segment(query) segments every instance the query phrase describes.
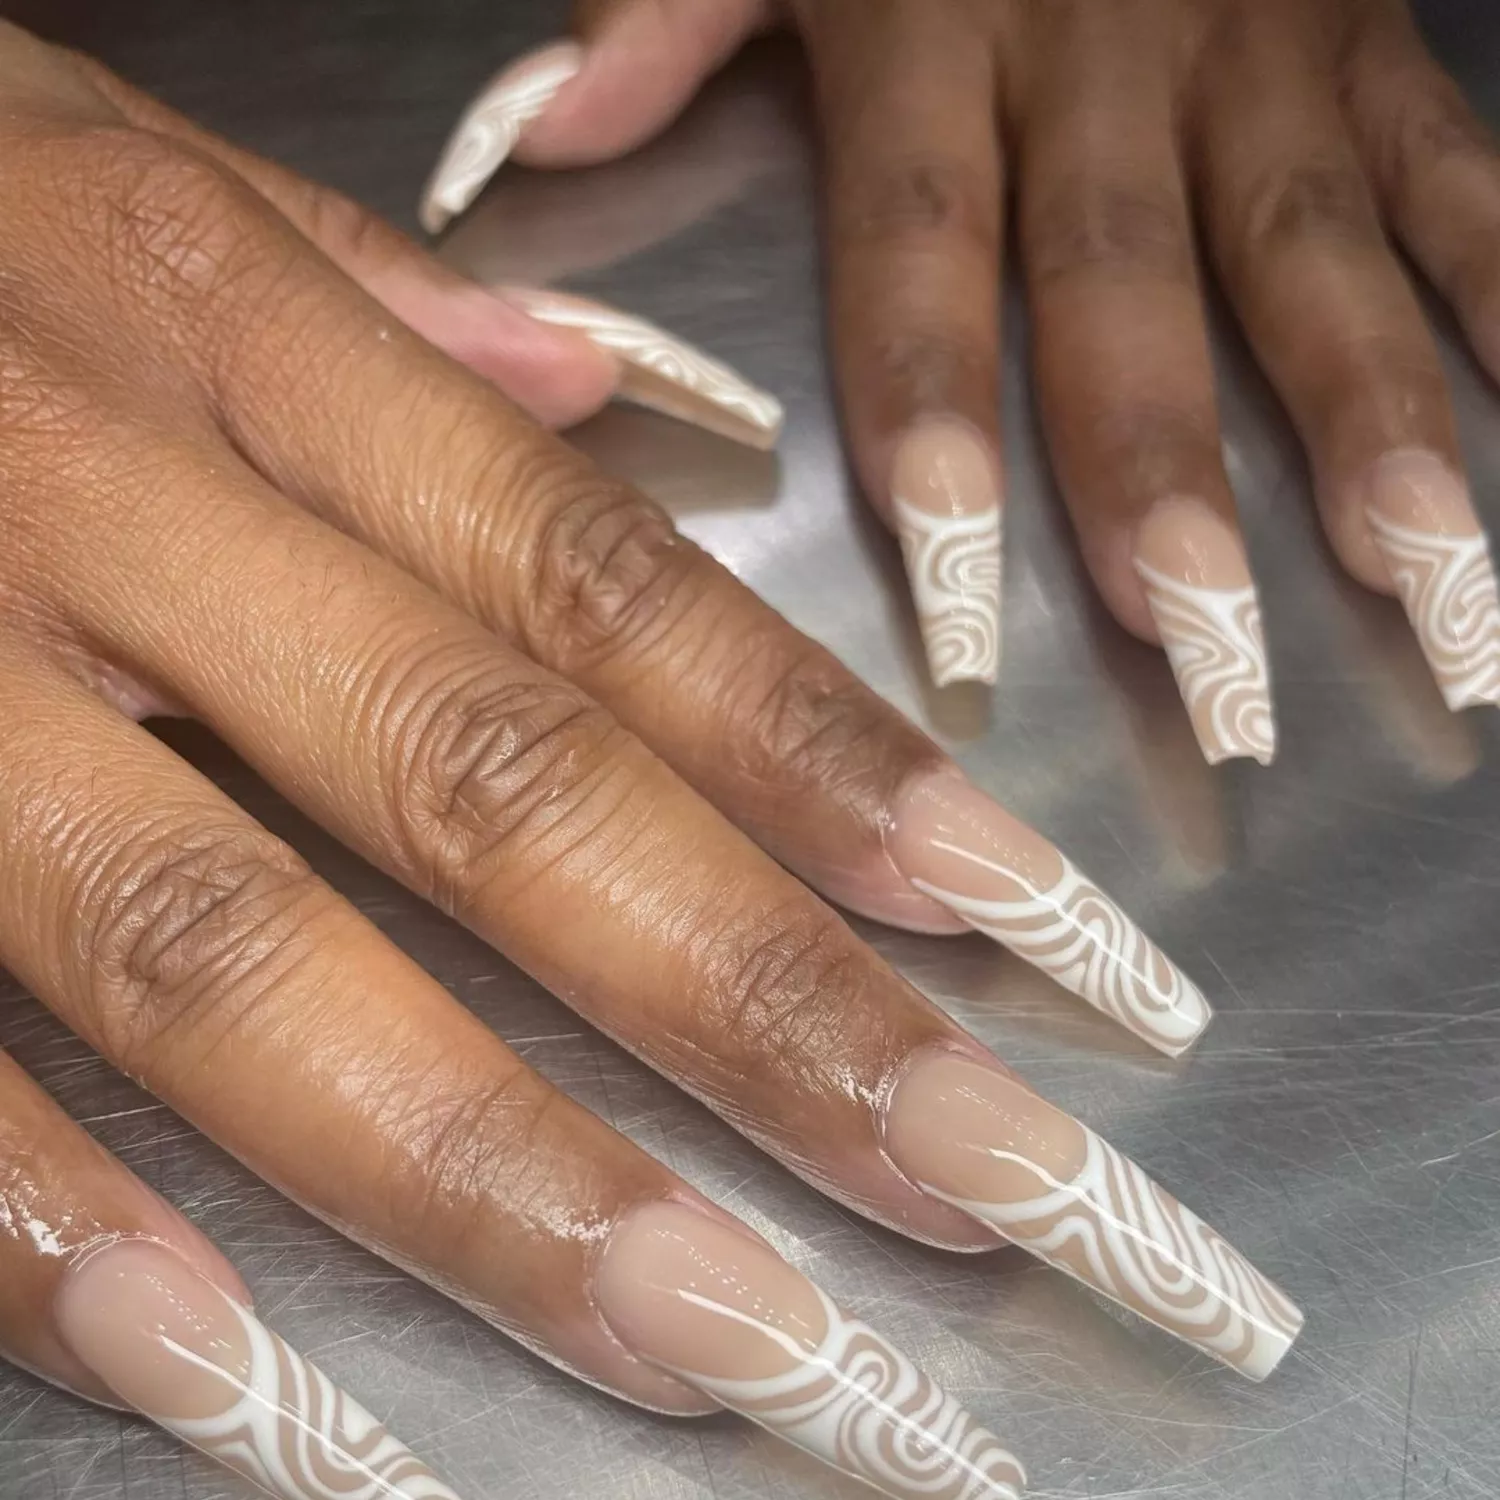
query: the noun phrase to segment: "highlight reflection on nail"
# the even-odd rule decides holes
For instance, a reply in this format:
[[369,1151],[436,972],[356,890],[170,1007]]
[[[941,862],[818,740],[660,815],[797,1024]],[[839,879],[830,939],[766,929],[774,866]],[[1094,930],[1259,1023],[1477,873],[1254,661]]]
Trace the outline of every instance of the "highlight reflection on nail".
[[1234,757],[1250,757],[1267,766],[1275,757],[1276,735],[1260,609],[1244,548],[1232,526],[1200,501],[1169,499],[1154,505],[1137,534],[1135,566],[1205,758],[1212,764]]
[[639,404],[758,449],[774,448],[785,416],[780,402],[721,362],[645,320],[585,298],[530,288],[506,287],[501,294],[539,321],[577,331],[622,363],[618,394]]
[[887,1146],[896,1165],[927,1192],[963,1210],[1051,1264],[1257,1381],[1270,1375],[1297,1337],[1304,1321],[1299,1310],[1234,1248],[1100,1137],[1008,1076],[945,1051],[921,1054],[898,1083],[887,1108]]
[[843,1314],[824,1293],[769,1247],[688,1206],[658,1201],[638,1207],[616,1232],[605,1254],[599,1282],[600,1311],[627,1348],[830,1465],[898,1500],[1019,1500],[1025,1477],[1016,1459],[956,1402],[870,1327]]
[[581,71],[584,56],[577,44],[565,40],[524,58],[494,78],[466,109],[445,146],[422,197],[418,217],[428,233],[439,233],[454,216],[463,213],[513,150],[526,126],[541,115],[561,88]]
[[91,1255],[67,1274],[55,1308],[59,1330],[72,1353],[123,1401],[175,1435],[284,1500],[457,1500],[452,1491],[355,1401],[260,1322],[166,1247],[149,1241],[125,1239]]
[[1415,450],[1389,454],[1377,465],[1370,487],[1366,512],[1372,536],[1387,565],[1420,644],[1446,703],[1454,710],[1500,702],[1500,600],[1490,548],[1461,478],[1437,455]]
[[997,680],[1000,656],[1002,516],[998,478],[993,460],[980,438],[960,422],[931,419],[913,428],[898,446],[892,469],[892,509],[933,680],[938,687],[965,680],[992,684]]
[[953,771],[943,771],[918,781],[903,793],[889,834],[890,853],[903,874],[916,887],[1168,1056],[1180,1055],[1201,1035],[1213,1014],[1197,986],[1153,944],[1120,907],[1086,877],[1049,841],[1015,818]]

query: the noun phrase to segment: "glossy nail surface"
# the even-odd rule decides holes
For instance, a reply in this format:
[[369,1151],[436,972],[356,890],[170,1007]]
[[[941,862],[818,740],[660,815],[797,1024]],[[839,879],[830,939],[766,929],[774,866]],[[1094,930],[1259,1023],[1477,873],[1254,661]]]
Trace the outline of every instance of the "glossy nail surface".
[[1236,1250],[1101,1138],[1003,1073],[944,1051],[918,1055],[893,1092],[886,1117],[887,1145],[893,1161],[914,1181],[1060,1269],[1257,1381],[1269,1375],[1292,1345],[1304,1322],[1298,1309]]
[[932,419],[913,428],[898,445],[892,468],[892,508],[932,678],[938,687],[961,681],[996,682],[1000,662],[1002,517],[999,480],[994,461],[981,439],[962,423]]
[[1136,537],[1135,566],[1203,754],[1210,764],[1248,756],[1267,766],[1275,756],[1276,733],[1259,603],[1243,544],[1233,526],[1201,501],[1170,498],[1155,505],[1142,523]]
[[429,233],[439,233],[453,217],[465,211],[512,151],[526,126],[543,112],[559,90],[581,70],[584,56],[577,44],[565,40],[522,59],[493,79],[466,109],[445,146],[422,197],[418,218]]
[[505,288],[502,295],[541,322],[577,331],[621,363],[618,394],[639,404],[761,450],[774,447],[785,417],[781,403],[722,363],[649,322],[588,299],[528,288]]
[[1452,710],[1500,702],[1500,602],[1489,544],[1471,504],[1465,482],[1438,455],[1410,449],[1389,454],[1377,466],[1370,481],[1366,511],[1371,534],[1384,559],[1444,699]]
[[763,1243],[685,1205],[663,1202],[643,1205],[618,1228],[605,1253],[599,1281],[599,1305],[606,1322],[629,1349],[832,1466],[899,1500],[1017,1500],[1025,1481],[1015,1457],[875,1330],[843,1314],[820,1289]]
[[888,837],[891,856],[910,883],[1161,1051],[1175,1057],[1195,1042],[1210,1020],[1212,1012],[1197,986],[1143,934],[1137,925],[1050,842],[1005,811],[955,771],[943,771],[917,781],[902,792]]
[[164,1246],[144,1240],[123,1240],[89,1255],[67,1274],[54,1310],[61,1337],[75,1356],[127,1405],[283,1500],[457,1500],[452,1491],[367,1412],[254,1317]]

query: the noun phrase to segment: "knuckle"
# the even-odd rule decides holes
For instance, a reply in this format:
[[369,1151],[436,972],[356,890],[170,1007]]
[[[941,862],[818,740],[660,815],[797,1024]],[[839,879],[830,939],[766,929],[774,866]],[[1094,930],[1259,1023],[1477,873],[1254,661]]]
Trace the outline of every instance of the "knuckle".
[[1383,241],[1380,227],[1366,178],[1351,163],[1307,161],[1288,168],[1278,165],[1251,183],[1242,207],[1236,239],[1247,257],[1272,252],[1309,239],[1340,241],[1358,248],[1368,248]]
[[545,495],[522,634],[528,648],[565,673],[598,666],[612,656],[645,647],[669,631],[689,602],[687,585],[702,555],[678,533],[664,510],[626,487],[605,483],[592,476],[568,476],[552,473],[534,487]]
[[806,1066],[815,1058],[841,1056],[850,1020],[861,1015],[870,977],[868,964],[861,959],[851,933],[831,911],[808,912],[802,902],[794,906],[773,906],[748,919],[742,917],[735,932],[715,932],[709,945],[708,992],[714,995],[717,1014],[713,1051],[720,1067],[741,1078],[748,1067],[764,1067],[768,1059]]
[[930,743],[819,646],[798,636],[789,644],[780,630],[776,636],[735,645],[739,670],[725,678],[733,683],[730,711],[734,721],[722,737],[740,777],[768,790],[773,807],[785,796],[805,795],[809,787],[848,806],[868,806],[872,817],[916,764],[935,755]]
[[526,1214],[528,1203],[547,1193],[556,1153],[544,1149],[552,1116],[564,1097],[541,1082],[519,1061],[506,1073],[432,1097],[425,1088],[419,1096],[404,1091],[402,1099],[381,1112],[389,1124],[385,1136],[388,1159],[385,1177],[403,1216],[415,1213],[447,1251],[461,1250],[472,1237],[493,1233],[493,1205],[503,1204],[507,1214]]
[[878,170],[853,174],[835,201],[836,227],[844,234],[859,239],[889,240],[938,235],[948,238],[962,236],[987,244],[994,235],[999,212],[995,191],[974,167],[957,158],[929,155],[883,164]]
[[574,844],[587,838],[618,809],[628,790],[621,763],[633,742],[605,711],[569,684],[544,678],[518,678],[486,658],[471,657],[456,661],[420,661],[406,671],[378,732],[386,740],[393,819],[400,841],[398,855],[429,897],[449,913],[461,912],[495,882],[508,864],[522,865],[526,849],[547,838]]
[[94,243],[104,247],[113,276],[155,300],[197,303],[212,296],[234,277],[256,239],[257,222],[242,184],[220,164],[153,133],[124,127],[92,126],[84,138],[57,143],[65,148],[56,169],[57,191],[64,210],[81,220]]
[[1182,200],[1171,192],[1116,183],[1084,182],[1076,177],[1045,185],[1028,217],[1026,232],[1029,275],[1038,286],[1046,287],[1082,274],[1149,276],[1177,282],[1191,281],[1193,273],[1190,227]]
[[1110,483],[1122,494],[1137,496],[1198,492],[1204,485],[1223,486],[1221,449],[1211,414],[1193,410],[1174,403],[1141,399],[1113,400],[1104,395],[1090,404],[1082,405],[1076,418],[1078,447],[1096,456],[1096,468],[1110,475]]
[[308,949],[310,928],[332,898],[311,871],[285,844],[258,829],[198,829],[187,835],[138,834],[104,875],[108,888],[80,924],[78,950],[90,1012],[111,1057],[136,1074],[168,1046],[182,1043],[192,1031],[222,1034],[235,1027],[275,988]]
[[920,314],[885,318],[870,332],[867,357],[881,387],[900,392],[904,404],[917,410],[948,411],[974,409],[989,411],[998,397],[996,353],[989,328],[961,327]]

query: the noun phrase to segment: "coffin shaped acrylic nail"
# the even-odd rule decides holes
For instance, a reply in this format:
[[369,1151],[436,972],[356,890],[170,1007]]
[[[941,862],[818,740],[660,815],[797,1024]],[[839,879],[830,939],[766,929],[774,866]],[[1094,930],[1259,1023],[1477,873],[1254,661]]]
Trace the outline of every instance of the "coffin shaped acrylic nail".
[[1000,486],[994,459],[978,435],[957,421],[931,420],[914,427],[899,444],[892,467],[892,508],[932,678],[939,688],[960,681],[996,682],[1000,663],[1002,524]]
[[1275,757],[1276,731],[1259,602],[1244,547],[1233,525],[1200,501],[1170,498],[1155,505],[1138,529],[1134,563],[1203,754],[1211,764],[1246,756],[1268,766]]
[[55,1307],[57,1326],[68,1349],[122,1401],[194,1447],[230,1467],[281,1500],[457,1500],[452,1491],[363,1408],[262,1323],[162,1244],[122,1239],[86,1257],[65,1276]]
[[718,360],[645,320],[591,300],[547,290],[507,286],[501,295],[540,321],[579,332],[620,363],[619,396],[760,450],[775,447],[785,416],[779,401]]
[[629,1350],[828,1464],[898,1500],[1018,1500],[1025,1477],[1013,1454],[871,1327],[844,1314],[820,1289],[763,1243],[689,1206],[661,1201],[640,1206],[617,1228],[605,1254],[599,1277],[599,1305],[606,1322]]
[[1047,840],[1004,810],[955,771],[940,771],[915,782],[901,796],[888,837],[890,853],[900,871],[917,888],[1165,1054],[1175,1057],[1194,1043],[1213,1015],[1197,986],[1152,943],[1124,911]]
[[517,145],[524,128],[541,115],[561,88],[581,71],[583,54],[576,43],[564,40],[520,60],[493,79],[467,107],[444,148],[423,195],[418,215],[425,229],[434,234],[440,232],[452,218],[464,212]]
[[1436,454],[1413,450],[1390,453],[1376,466],[1369,485],[1366,513],[1372,537],[1383,557],[1440,691],[1450,709],[1500,703],[1500,601],[1489,543],[1475,513],[1464,481]]
[[951,1053],[933,1050],[917,1056],[897,1083],[887,1107],[886,1140],[892,1160],[913,1181],[1065,1272],[1257,1381],[1268,1377],[1294,1342],[1304,1319],[1292,1302],[1227,1242],[1100,1137],[1005,1074]]

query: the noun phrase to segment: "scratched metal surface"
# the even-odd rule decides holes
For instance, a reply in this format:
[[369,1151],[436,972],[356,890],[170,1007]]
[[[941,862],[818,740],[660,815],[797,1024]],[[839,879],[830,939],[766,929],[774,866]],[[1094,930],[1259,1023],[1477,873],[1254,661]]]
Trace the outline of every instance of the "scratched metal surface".
[[[891,545],[850,501],[821,356],[807,121],[794,67],[774,51],[733,71],[665,142],[626,165],[552,182],[513,174],[449,243],[452,260],[488,277],[565,277],[696,337],[786,396],[793,418],[779,460],[748,455],[646,415],[610,412],[579,437],[604,463],[638,477],[740,575],[946,740],[974,773],[1075,851],[1206,982],[1220,1013],[1209,1040],[1185,1067],[1154,1061],[979,939],[944,941],[868,932],[888,956],[1056,1097],[1139,1158],[1284,1281],[1310,1313],[1304,1343],[1268,1387],[1250,1387],[1014,1253],[958,1259],[905,1243],[823,1202],[466,936],[312,830],[205,735],[180,727],[164,731],[558,1083],[765,1231],[834,1291],[889,1330],[1027,1455],[1039,1496],[1183,1500],[1488,1500],[1500,1486],[1500,719],[1446,717],[1394,607],[1364,595],[1333,572],[1308,515],[1305,477],[1279,414],[1229,336],[1221,338],[1228,449],[1263,587],[1286,747],[1275,770],[1207,771],[1196,758],[1163,661],[1102,620],[1075,566],[1031,423],[1019,318],[1010,319],[1007,659],[997,709],[925,695]],[[264,1315],[431,1458],[465,1497],[781,1500],[855,1493],[733,1419],[669,1424],[586,1390],[296,1210],[107,1068],[0,977],[0,1039],[104,1141],[215,1237],[255,1286]],[[369,0],[339,5],[50,2],[7,12],[106,57],[186,108],[409,221],[412,195],[452,113],[490,64],[557,28],[551,0]],[[144,1424],[98,1411],[0,1368],[0,1500],[227,1500],[245,1489]],[[1500,10],[1475,0],[1430,9],[1434,38],[1497,119]],[[1500,402],[1457,353],[1452,362],[1467,444],[1492,525],[1500,525]]]

